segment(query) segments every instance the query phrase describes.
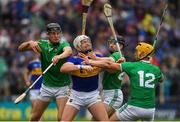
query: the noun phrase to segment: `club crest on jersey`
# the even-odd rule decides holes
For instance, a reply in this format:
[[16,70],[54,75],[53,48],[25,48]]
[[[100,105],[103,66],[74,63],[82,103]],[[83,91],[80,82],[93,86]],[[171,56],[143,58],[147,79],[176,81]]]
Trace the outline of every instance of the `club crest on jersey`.
[[50,47],[49,52],[54,51],[56,52],[57,50],[57,48],[51,48]]

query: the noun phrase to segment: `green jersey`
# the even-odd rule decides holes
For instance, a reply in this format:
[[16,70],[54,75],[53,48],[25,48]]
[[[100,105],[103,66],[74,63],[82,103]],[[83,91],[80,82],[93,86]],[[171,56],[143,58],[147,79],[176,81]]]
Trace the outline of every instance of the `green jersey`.
[[128,104],[140,107],[147,108],[154,108],[155,106],[155,88],[160,78],[162,78],[162,73],[158,67],[146,61],[140,61],[138,62],[125,62],[121,64],[122,71],[126,72],[130,79],[130,99],[128,100]]
[[[114,73],[110,73],[106,71],[105,71],[103,75],[102,86],[103,84],[103,89],[106,90],[117,89],[121,88],[121,83],[123,76],[124,73],[120,73],[120,71],[118,71]],[[118,52],[114,52],[110,57],[111,57],[115,60],[113,61],[117,61],[120,57],[119,53]]]
[[[69,75],[65,73],[61,73],[60,71],[60,67],[65,63],[66,59],[65,57],[64,59],[60,59],[58,63],[54,66],[51,67],[43,76],[43,84],[47,86],[54,87],[60,87],[65,86],[70,84],[70,82]],[[69,46],[69,43],[65,41],[61,40],[58,44],[54,45],[47,40],[39,40],[40,44],[39,45],[41,49],[41,55],[42,71],[44,71],[52,62],[52,58],[58,54],[61,54],[63,52],[63,48]]]

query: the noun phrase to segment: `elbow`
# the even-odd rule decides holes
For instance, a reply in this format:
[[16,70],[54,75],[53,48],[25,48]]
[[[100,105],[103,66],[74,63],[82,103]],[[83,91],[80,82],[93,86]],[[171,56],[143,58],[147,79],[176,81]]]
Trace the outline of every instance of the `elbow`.
[[67,52],[67,55],[70,56],[72,55],[72,49],[70,47]]
[[64,73],[68,73],[68,68],[64,67],[61,67],[60,70],[60,72]]
[[66,68],[62,67],[60,68],[60,72],[65,73],[66,73]]
[[18,51],[23,51],[20,45],[18,48]]

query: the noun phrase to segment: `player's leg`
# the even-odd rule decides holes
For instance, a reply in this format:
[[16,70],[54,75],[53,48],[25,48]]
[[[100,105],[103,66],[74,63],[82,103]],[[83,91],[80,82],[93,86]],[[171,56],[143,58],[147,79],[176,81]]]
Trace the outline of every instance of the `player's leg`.
[[111,114],[110,121],[120,121],[121,119],[122,118],[118,117],[116,111],[115,114],[114,112],[112,116]]
[[116,110],[112,107],[104,103],[103,103],[106,111],[108,115],[109,119],[110,117],[115,111]]
[[119,109],[117,110],[116,111],[110,118],[110,121],[135,121],[139,120],[141,115],[140,110],[139,112],[137,108],[136,110],[136,107],[131,105],[125,104]]
[[40,92],[39,89],[34,89],[30,90],[29,94],[29,98],[31,102],[32,110],[34,108],[36,100],[38,99],[38,96]]
[[79,98],[79,95],[80,93],[74,90],[71,90],[70,95],[69,93],[69,98],[65,106],[62,116],[62,121],[72,121],[80,109],[81,106],[83,106],[83,99]]
[[[40,90],[38,89],[33,89],[31,90],[30,90],[29,94],[29,98],[31,101],[32,111],[34,111],[32,110],[37,111],[35,110],[33,109],[35,109],[36,106],[35,105],[38,99],[38,94],[39,96]],[[31,119],[35,118],[34,115],[35,117],[35,113],[33,112],[33,117],[32,115],[33,118]],[[36,116],[40,116],[38,115],[36,114]],[[31,112],[31,113],[32,113],[32,112]]]
[[33,107],[32,111],[32,115],[30,121],[39,121],[43,113],[47,107],[50,102],[40,100],[39,98],[38,101],[37,99]]
[[100,121],[108,121],[109,119],[108,120],[108,115],[104,107],[103,103],[99,101],[99,102],[96,103],[90,106],[88,109],[94,118],[95,120]]
[[80,108],[79,109],[76,107],[72,105],[68,104],[66,104],[62,115],[62,119],[60,120],[65,121],[72,121],[78,112]]
[[[113,108],[108,105],[104,103],[103,103],[106,111],[108,115],[108,117],[109,119],[111,115],[115,112],[114,108]],[[94,117],[93,115],[93,118],[91,120],[93,121],[97,121]]]
[[103,101],[104,105],[110,119],[110,116],[114,113],[116,109],[120,108],[123,102],[123,95],[121,90],[119,89],[113,89],[111,90],[103,90],[103,94],[102,98],[103,96]]
[[155,109],[156,108],[151,108],[147,109],[143,108],[139,108],[139,110],[142,114],[141,118],[143,119],[140,119],[144,122],[149,121],[154,121]]
[[62,114],[66,104],[68,97],[64,97],[56,99],[57,108],[58,112],[57,119],[58,117],[58,121],[60,121],[62,117]]
[[41,117],[45,110],[49,104],[51,100],[52,95],[51,90],[49,87],[45,86],[42,84],[40,91],[40,93],[37,100],[36,101],[32,110],[32,115],[30,120],[32,121],[36,121],[40,120]]
[[86,93],[86,99],[84,99],[85,103],[85,104],[88,108],[88,109],[92,115],[94,119],[94,120],[99,121],[106,121],[108,120],[108,116],[106,110],[99,94],[99,92],[100,91],[96,90],[88,93]]
[[63,111],[65,107],[66,103],[68,99],[68,95],[69,87],[67,86],[63,86],[65,87],[53,88],[52,90],[54,94],[55,94],[57,107],[58,113],[57,118],[59,122],[61,120]]
[[36,100],[31,100],[31,101],[32,111],[35,105]]
[[82,106],[81,99],[80,100],[77,96],[79,95],[77,94],[72,90],[72,91],[66,104],[62,115],[62,121],[72,121],[80,109],[80,106]]

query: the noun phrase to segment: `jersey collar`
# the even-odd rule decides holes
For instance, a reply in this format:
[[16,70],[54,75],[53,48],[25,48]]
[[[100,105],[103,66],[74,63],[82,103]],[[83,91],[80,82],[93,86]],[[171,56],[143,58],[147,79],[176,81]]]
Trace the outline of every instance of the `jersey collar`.
[[145,60],[141,60],[141,62],[150,63],[150,61]]

